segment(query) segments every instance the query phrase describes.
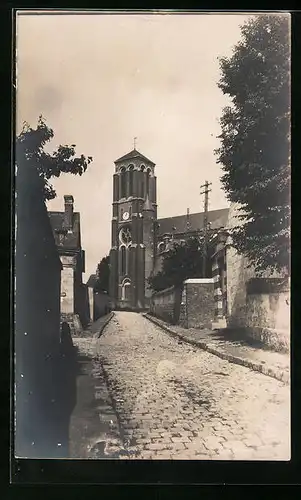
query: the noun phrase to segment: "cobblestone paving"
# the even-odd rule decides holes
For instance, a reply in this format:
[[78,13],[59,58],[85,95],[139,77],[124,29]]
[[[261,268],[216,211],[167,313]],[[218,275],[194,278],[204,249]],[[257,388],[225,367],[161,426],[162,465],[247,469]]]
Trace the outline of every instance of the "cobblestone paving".
[[131,457],[145,459],[290,460],[290,400],[289,387],[276,380],[238,365],[233,364],[172,338],[138,313],[117,312],[96,344],[100,359],[107,374],[109,387],[116,408],[126,447]]

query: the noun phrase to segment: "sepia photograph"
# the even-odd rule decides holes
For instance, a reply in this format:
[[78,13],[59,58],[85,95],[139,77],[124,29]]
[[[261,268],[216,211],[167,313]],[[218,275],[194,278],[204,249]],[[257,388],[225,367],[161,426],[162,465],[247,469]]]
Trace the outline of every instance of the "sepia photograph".
[[290,334],[290,152],[291,19],[288,13],[235,12],[18,10],[15,19],[15,214],[14,457],[41,459],[253,461],[287,461],[291,460]]

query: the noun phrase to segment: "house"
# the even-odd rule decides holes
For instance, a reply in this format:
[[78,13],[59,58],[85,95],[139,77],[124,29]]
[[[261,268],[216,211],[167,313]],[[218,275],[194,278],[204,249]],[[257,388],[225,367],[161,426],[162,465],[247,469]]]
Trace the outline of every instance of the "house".
[[74,211],[74,200],[72,195],[64,195],[64,212],[52,211],[48,212],[56,244],[62,265],[63,266],[61,284],[61,320],[68,322],[73,333],[79,330],[88,323],[87,310],[87,291],[82,279],[82,273],[85,272],[85,253],[81,245],[80,213]]

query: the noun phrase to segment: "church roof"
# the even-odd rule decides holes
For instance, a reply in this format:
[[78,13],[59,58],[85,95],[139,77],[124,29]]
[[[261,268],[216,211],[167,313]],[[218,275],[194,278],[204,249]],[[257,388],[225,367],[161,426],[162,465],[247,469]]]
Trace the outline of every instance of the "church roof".
[[90,288],[94,288],[95,285],[97,281],[97,275],[95,274],[91,274],[86,284],[86,286]]
[[128,160],[136,158],[140,158],[145,161],[153,165],[155,165],[154,163],[138,151],[135,149],[132,150],[132,151],[121,157],[114,162],[117,163]]
[[[176,216],[167,218],[158,219],[159,227],[159,235],[162,235],[166,233],[172,233],[176,234],[183,233],[187,230],[187,215]],[[225,209],[213,210],[208,212],[208,221],[212,229],[218,229],[224,227],[227,225],[229,209],[227,208]],[[197,231],[203,229],[204,219],[204,212],[189,214],[189,231]]]
[[[80,212],[73,212],[73,224],[72,233],[65,232],[64,223],[64,212],[49,211],[48,213],[52,228],[56,244],[60,248],[64,249],[77,250],[81,248],[80,225]],[[60,235],[63,235],[63,239],[61,239]]]

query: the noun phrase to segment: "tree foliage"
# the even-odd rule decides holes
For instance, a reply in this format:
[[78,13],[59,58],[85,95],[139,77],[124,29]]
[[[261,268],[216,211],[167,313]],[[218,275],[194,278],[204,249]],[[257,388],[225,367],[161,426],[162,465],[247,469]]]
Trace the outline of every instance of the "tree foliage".
[[224,109],[220,122],[222,131],[220,137],[221,147],[215,151],[223,170],[222,183],[230,201],[240,205],[239,221],[232,231],[233,245],[239,253],[244,254],[259,274],[266,270],[275,270],[280,271],[288,268],[290,246],[289,242],[290,208],[289,204],[290,180],[290,65],[289,18],[285,15],[260,15],[252,18],[241,27],[241,40],[236,46],[231,57],[220,59],[221,78],[218,85],[222,92],[231,98],[232,104]]
[[36,129],[31,128],[27,122],[24,123],[23,128],[16,141],[16,161],[18,168],[35,168],[38,172],[44,183],[44,199],[49,200],[55,198],[56,193],[49,181],[52,177],[58,177],[63,173],[77,174],[81,175],[86,171],[88,164],[92,161],[92,157],[85,157],[84,155],[76,156],[75,149],[75,145],[68,146],[66,145],[61,145],[51,154],[45,151],[46,144],[54,137],[54,133],[52,129],[48,127],[42,116],[40,116],[37,125]]
[[[168,288],[172,286],[181,287],[183,283],[186,279],[196,277],[200,278],[203,277],[203,241],[197,238],[193,237],[184,242],[186,243],[175,242],[172,249],[169,250],[164,256],[162,266],[162,270],[148,279],[149,286],[155,291],[159,291]],[[209,244],[208,249],[208,258],[206,274],[207,276],[211,276],[210,256],[211,252],[211,248]]]
[[105,256],[107,257],[102,258],[100,262],[97,267],[97,279],[96,283],[94,287],[94,290],[98,292],[104,292],[109,293],[109,286],[110,270],[110,266],[109,264],[110,260],[109,256]]

